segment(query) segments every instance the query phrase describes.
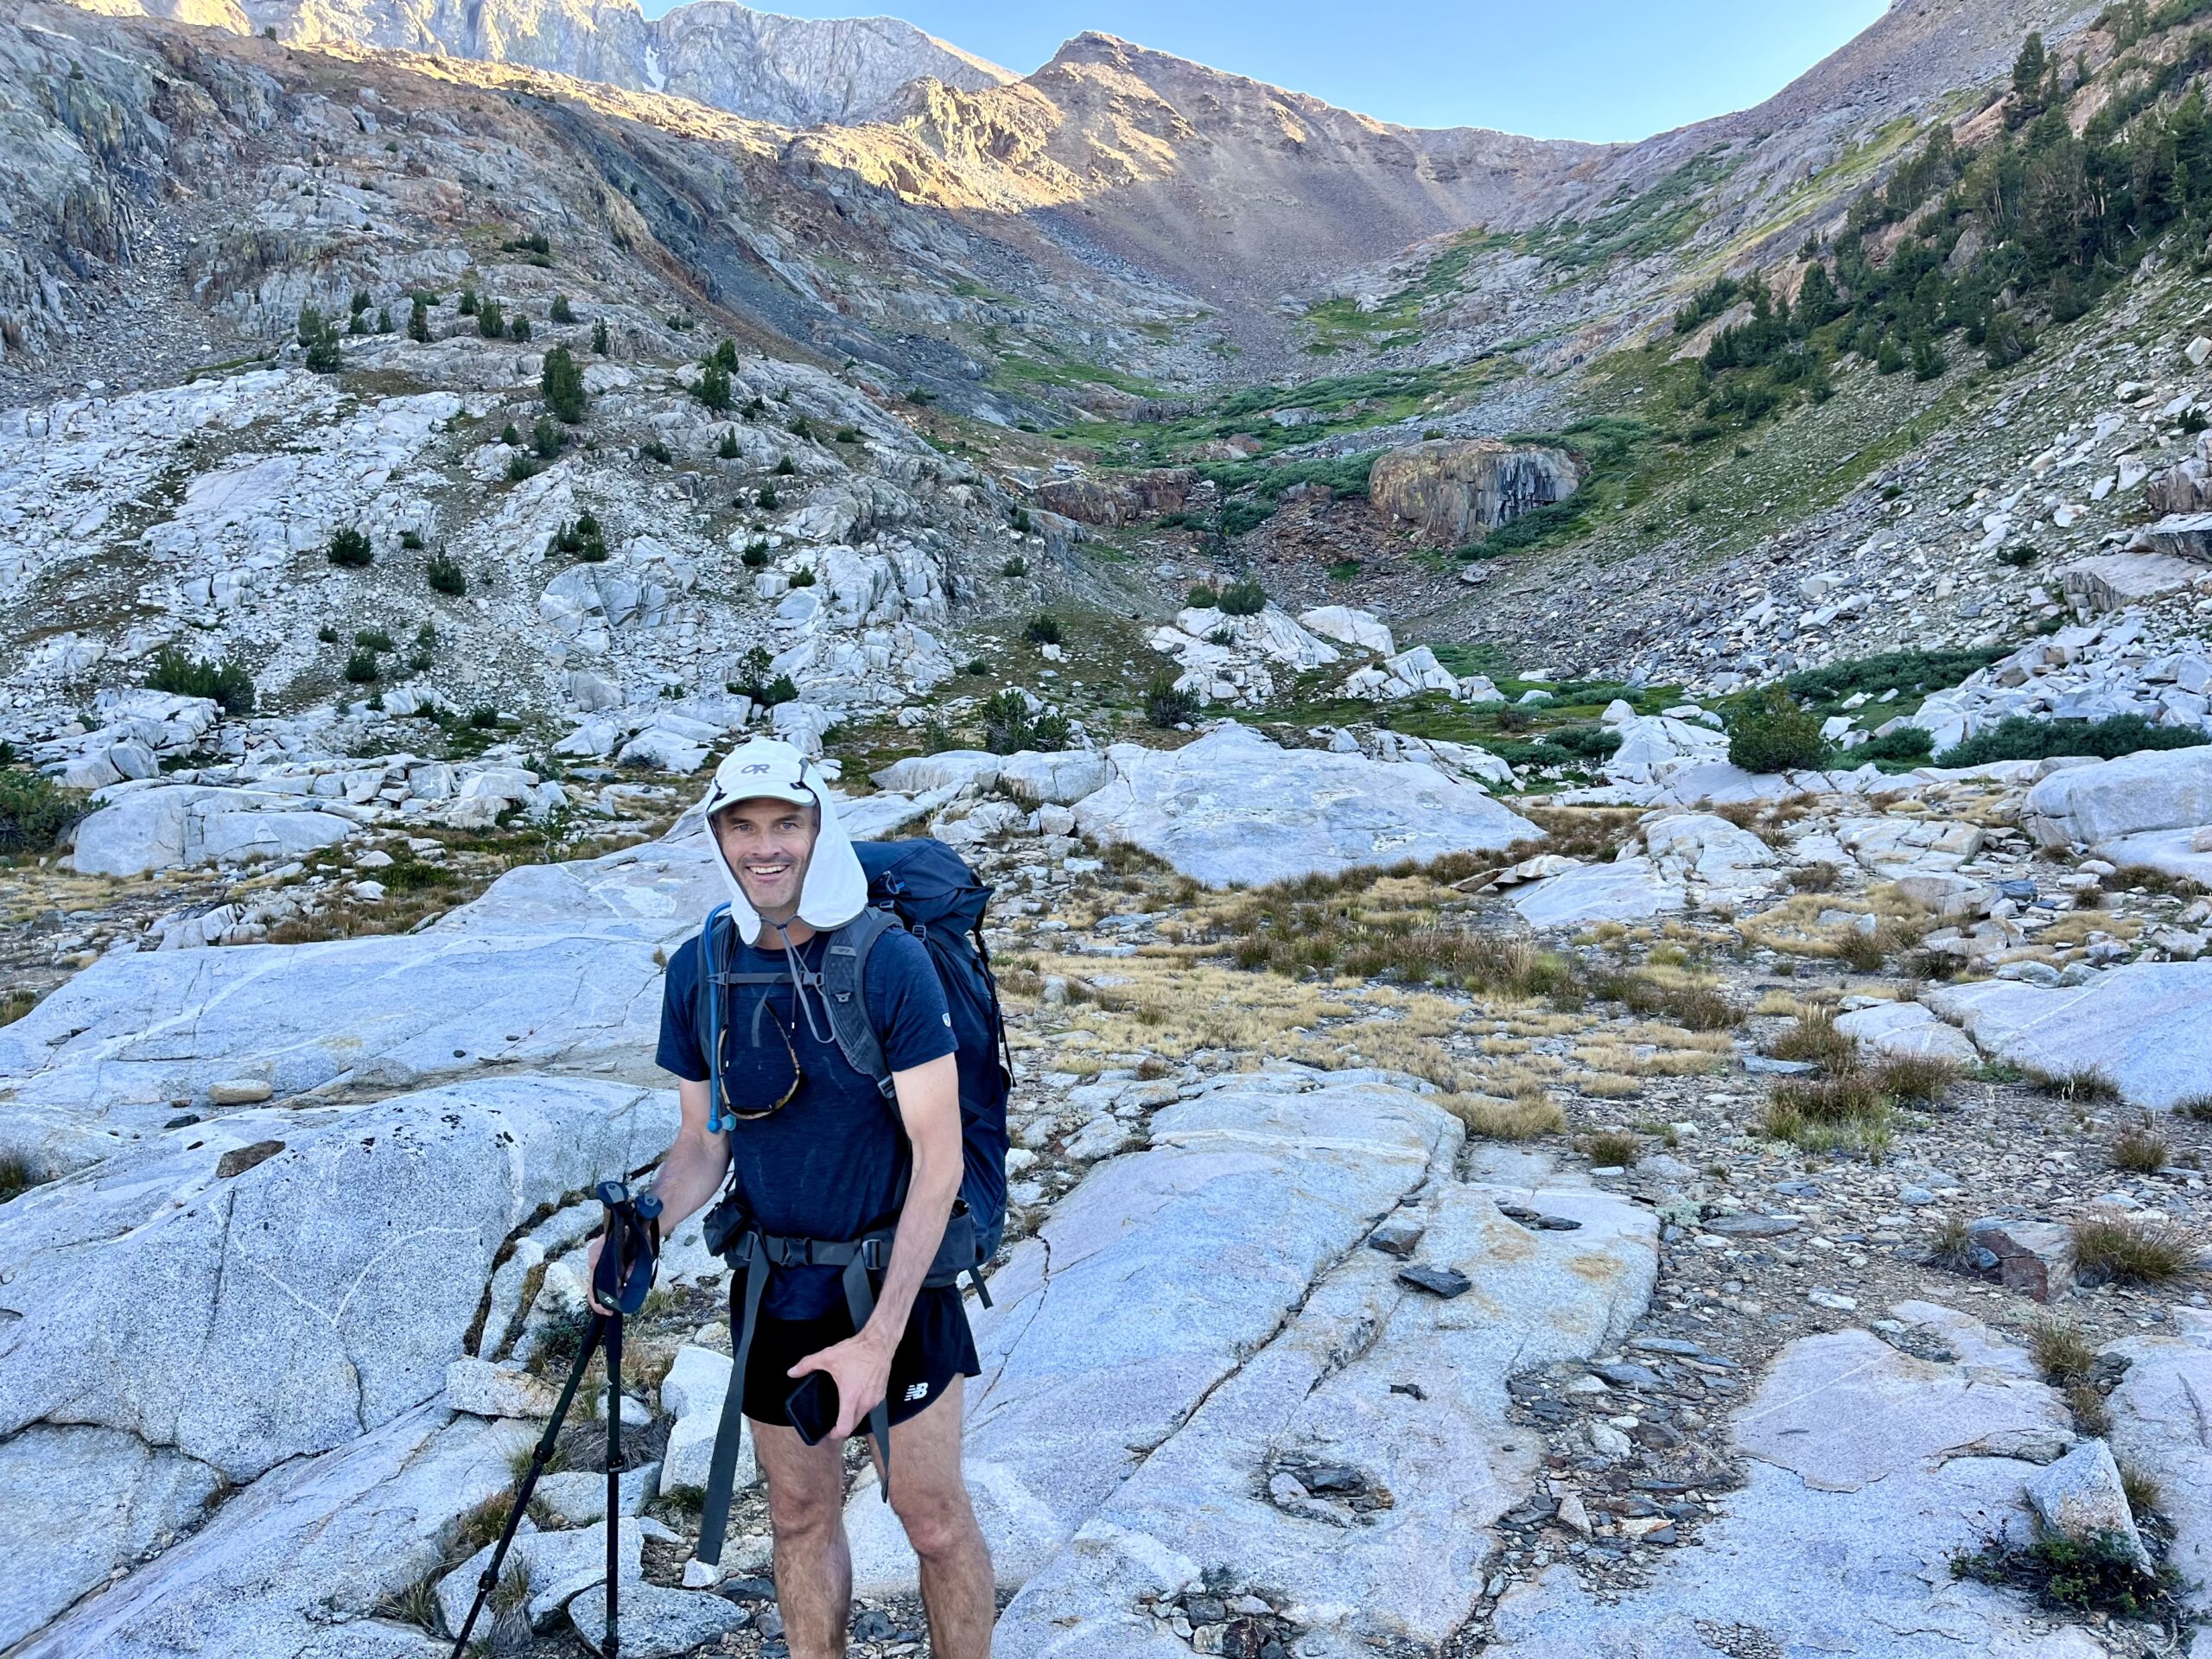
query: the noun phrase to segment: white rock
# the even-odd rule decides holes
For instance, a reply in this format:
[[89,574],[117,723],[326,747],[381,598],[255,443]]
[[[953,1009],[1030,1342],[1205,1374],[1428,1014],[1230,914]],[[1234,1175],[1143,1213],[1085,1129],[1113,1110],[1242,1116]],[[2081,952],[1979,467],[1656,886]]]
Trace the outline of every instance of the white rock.
[[[532,1624],[543,1627],[557,1617],[570,1600],[592,1586],[604,1585],[607,1576],[607,1524],[603,1521],[585,1528],[567,1531],[518,1533],[512,1543],[504,1571],[527,1571],[531,1586],[529,1612]],[[477,1592],[478,1582],[496,1545],[489,1544],[437,1581],[436,1594],[447,1628],[458,1630]],[[638,1519],[626,1518],[617,1522],[618,1570],[626,1599],[632,1584],[642,1582],[642,1535]]]
[[2127,1541],[2139,1571],[2151,1572],[2153,1563],[2139,1532],[2110,1447],[2101,1438],[2084,1440],[2063,1458],[2030,1475],[2026,1484],[2027,1498],[2045,1528],[2066,1538],[2082,1542],[2100,1534],[2111,1534]]
[[1388,657],[1396,650],[1390,628],[1370,612],[1338,605],[1318,607],[1299,613],[1298,623],[1312,632],[1370,653]]
[[1103,842],[1133,842],[1210,886],[1264,882],[1299,874],[1440,856],[1449,851],[1495,849],[1542,833],[1481,792],[1421,764],[1389,765],[1321,750],[1282,750],[1256,733],[1228,725],[1175,752],[1119,744],[1109,751],[1116,779],[1075,806],[1080,829]]
[[496,1364],[466,1355],[448,1365],[445,1375],[445,1397],[452,1409],[488,1418],[549,1418],[557,1402],[557,1388],[513,1364]]

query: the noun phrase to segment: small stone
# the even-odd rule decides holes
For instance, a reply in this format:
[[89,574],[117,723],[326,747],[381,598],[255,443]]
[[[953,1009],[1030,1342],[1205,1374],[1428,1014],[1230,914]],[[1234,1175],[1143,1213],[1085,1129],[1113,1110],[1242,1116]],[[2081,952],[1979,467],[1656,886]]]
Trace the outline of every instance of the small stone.
[[709,1589],[719,1586],[723,1580],[724,1569],[720,1563],[708,1563],[695,1557],[685,1561],[682,1581],[684,1588],[695,1590]]
[[1713,1217],[1703,1224],[1706,1230],[1726,1236],[1763,1238],[1779,1236],[1796,1230],[1800,1224],[1796,1218],[1745,1212]]
[[1368,1242],[1370,1247],[1385,1254],[1402,1259],[1410,1258],[1425,1232],[1425,1226],[1409,1216],[1394,1215],[1388,1217],[1370,1232]]
[[1840,1294],[1821,1289],[1815,1289],[1807,1293],[1807,1301],[1816,1306],[1836,1312],[1855,1312],[1859,1305],[1854,1299]]
[[2067,1294],[2075,1286],[2075,1249],[2071,1230],[2062,1224],[1985,1217],[1967,1224],[1970,1241],[1994,1256],[2001,1283],[2041,1303]]
[[1471,1287],[1471,1281],[1457,1270],[1431,1267],[1424,1264],[1401,1269],[1396,1276],[1400,1282],[1449,1300],[1464,1294]]
[[210,1103],[218,1106],[234,1106],[262,1103],[272,1098],[272,1085],[265,1080],[241,1078],[218,1082],[209,1085],[207,1092]]
[[1586,1425],[1586,1436],[1593,1452],[1608,1462],[1620,1462],[1633,1455],[1634,1446],[1625,1433],[1605,1421],[1593,1420]]

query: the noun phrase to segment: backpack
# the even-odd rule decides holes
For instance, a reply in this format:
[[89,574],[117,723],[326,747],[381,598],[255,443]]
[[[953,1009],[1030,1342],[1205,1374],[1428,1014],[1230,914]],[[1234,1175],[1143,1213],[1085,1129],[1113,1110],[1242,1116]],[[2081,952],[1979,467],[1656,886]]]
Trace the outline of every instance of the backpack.
[[[1006,1109],[1012,1074],[1010,1047],[981,928],[991,893],[950,847],[932,838],[854,845],[868,881],[868,906],[854,920],[828,933],[821,970],[804,982],[821,992],[837,1046],[849,1065],[875,1081],[890,1109],[895,1092],[879,1037],[868,1017],[863,986],[868,955],[885,932],[901,925],[925,944],[944,989],[956,1039],[964,1164],[959,1198],[925,1284],[937,1287],[967,1275],[986,1307],[990,1304],[979,1269],[998,1249],[1005,1219]],[[874,1304],[871,1276],[887,1266],[896,1224],[849,1242],[766,1236],[752,1227],[733,1186],[705,1217],[706,1245],[741,1276],[743,1306],[733,1334],[734,1362],[711,1461],[696,1556],[717,1564],[725,1537],[739,1446],[747,1361],[769,1268],[798,1262],[839,1268],[853,1326],[862,1327]],[[710,912],[701,933],[700,1025],[709,1058],[709,1129],[722,1128],[721,1086],[722,989],[731,982],[784,982],[786,975],[732,976],[721,969],[734,926],[725,905]],[[868,1415],[880,1460],[880,1494],[889,1500],[890,1448],[887,1402],[879,1402]]]
[[[894,1097],[890,1071],[868,1014],[864,992],[867,963],[874,944],[891,927],[902,926],[925,944],[944,990],[956,1043],[965,1166],[960,1192],[974,1225],[978,1267],[995,1255],[1003,1232],[1006,1195],[1007,1108],[1012,1072],[1010,1049],[982,928],[991,893],[950,847],[932,838],[854,844],[868,884],[868,908],[829,937],[819,986],[839,1049],[854,1069],[874,1079],[888,1103]],[[720,1024],[724,1006],[718,976],[734,926],[723,905],[709,914],[702,931],[699,1023],[709,1059],[710,1128],[727,1127],[721,1115]]]

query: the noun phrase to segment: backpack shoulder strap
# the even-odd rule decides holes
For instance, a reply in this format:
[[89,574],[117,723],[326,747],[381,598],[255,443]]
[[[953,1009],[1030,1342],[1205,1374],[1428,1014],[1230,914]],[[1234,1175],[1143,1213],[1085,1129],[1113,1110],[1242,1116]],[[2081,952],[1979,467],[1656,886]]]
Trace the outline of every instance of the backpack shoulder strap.
[[722,997],[716,982],[720,973],[719,930],[717,924],[728,918],[729,908],[726,903],[709,912],[699,938],[698,984],[695,1032],[703,1048],[709,1073],[709,1133],[717,1133],[732,1126],[722,1114]]
[[889,1068],[867,1005],[864,993],[866,964],[877,942],[888,931],[902,925],[895,914],[887,908],[870,906],[829,937],[820,972],[824,1001],[836,1041],[847,1061],[864,1075],[873,1078],[887,1099],[895,1095]]

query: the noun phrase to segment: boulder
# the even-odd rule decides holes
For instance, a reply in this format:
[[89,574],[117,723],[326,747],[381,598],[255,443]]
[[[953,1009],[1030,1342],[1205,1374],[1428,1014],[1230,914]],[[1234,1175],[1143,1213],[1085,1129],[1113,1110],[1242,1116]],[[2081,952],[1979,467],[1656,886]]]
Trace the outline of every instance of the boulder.
[[2212,1022],[2203,1016],[2212,997],[2212,959],[2185,963],[2132,963],[2095,974],[2082,985],[2045,988],[2005,980],[1929,987],[1923,998],[1936,1014],[1962,1026],[1982,1053],[2020,1066],[2062,1076],[2092,1069],[2111,1079],[2129,1105],[2162,1110],[2205,1091],[2212,1072]]
[[[992,1276],[993,1308],[973,1314],[983,1370],[966,1389],[968,1475],[1001,1586],[1019,1587],[1057,1554],[1097,1507],[1184,1425],[1198,1403],[1277,1337],[1287,1315],[1403,1196],[1451,1166],[1464,1133],[1446,1112],[1402,1088],[1292,1071],[1236,1076],[1153,1117],[1150,1150],[1100,1163]],[[864,1479],[847,1505],[857,1589],[873,1596],[912,1586],[913,1565],[897,1522]]]
[[1841,1014],[1836,1020],[1837,1029],[1876,1056],[1885,1058],[1933,1058],[1950,1061],[1966,1069],[1980,1064],[1979,1052],[1961,1031],[1941,1020],[1918,1001],[1891,1001]]
[[1038,504],[1046,510],[1083,524],[1110,527],[1155,519],[1185,511],[1199,480],[1195,468],[1169,467],[1113,474],[1102,477],[1052,478],[1039,483],[1035,493]]
[[1776,882],[1777,854],[1756,836],[1713,813],[1672,813],[1647,823],[1643,829],[1647,851],[1662,873],[1719,888],[1763,892]]
[[230,1659],[293,1659],[342,1650],[346,1659],[424,1659],[435,1650],[418,1629],[372,1618],[380,1605],[439,1567],[445,1535],[465,1514],[509,1487],[515,1429],[425,1404],[329,1452],[281,1465],[226,1502],[201,1529],[117,1583],[88,1596],[11,1653],[15,1659],[157,1659],[185,1650]]
[[1541,930],[1579,928],[1608,921],[1627,922],[1683,909],[1687,901],[1682,887],[1662,879],[1650,860],[1633,856],[1605,863],[1582,866],[1529,883],[1515,893],[1512,906],[1531,926]]
[[1338,605],[1317,607],[1300,613],[1296,620],[1306,631],[1365,652],[1388,657],[1395,652],[1395,647],[1391,629],[1372,613]]
[[1969,1237],[1996,1257],[2000,1281],[2007,1287],[2039,1302],[2048,1302],[2069,1294],[2075,1285],[2075,1252],[2071,1229],[2061,1224],[1985,1217],[1968,1224]]
[[2174,751],[2152,751],[2056,772],[2031,789],[2023,809],[2022,825],[2044,846],[2094,845],[2141,833],[2212,824],[2212,745]]
[[207,863],[296,859],[343,840],[361,827],[361,815],[336,803],[307,804],[297,796],[225,787],[150,783],[118,794],[78,824],[73,857],[75,868],[86,874],[124,876]]
[[870,775],[879,788],[909,792],[921,792],[949,787],[972,793],[984,793],[995,787],[1005,758],[985,751],[954,750],[932,754],[906,757]]
[[1389,521],[1411,524],[1428,546],[1456,546],[1482,540],[1487,532],[1531,511],[1564,500],[1574,493],[1580,481],[1580,467],[1567,452],[1537,445],[1516,445],[1490,439],[1427,441],[1391,450],[1377,457],[1370,473],[1370,496],[1376,512]]
[[1257,733],[1234,725],[1221,727],[1179,751],[1119,744],[1108,751],[1114,779],[1074,807],[1079,829],[1103,842],[1131,842],[1211,887],[1262,883],[1306,874],[1435,858],[1450,852],[1498,850],[1519,840],[1540,840],[1543,832],[1478,790],[1425,765],[1378,763],[1357,754],[1281,748]]
[[470,1355],[454,1360],[445,1370],[445,1399],[453,1409],[486,1418],[550,1418],[558,1402],[557,1387],[513,1364],[496,1364]]
[[1103,752],[1071,750],[1049,753],[1025,751],[1006,758],[997,774],[998,789],[1031,807],[1050,804],[1071,805],[1105,786],[1114,775],[1114,767]]

